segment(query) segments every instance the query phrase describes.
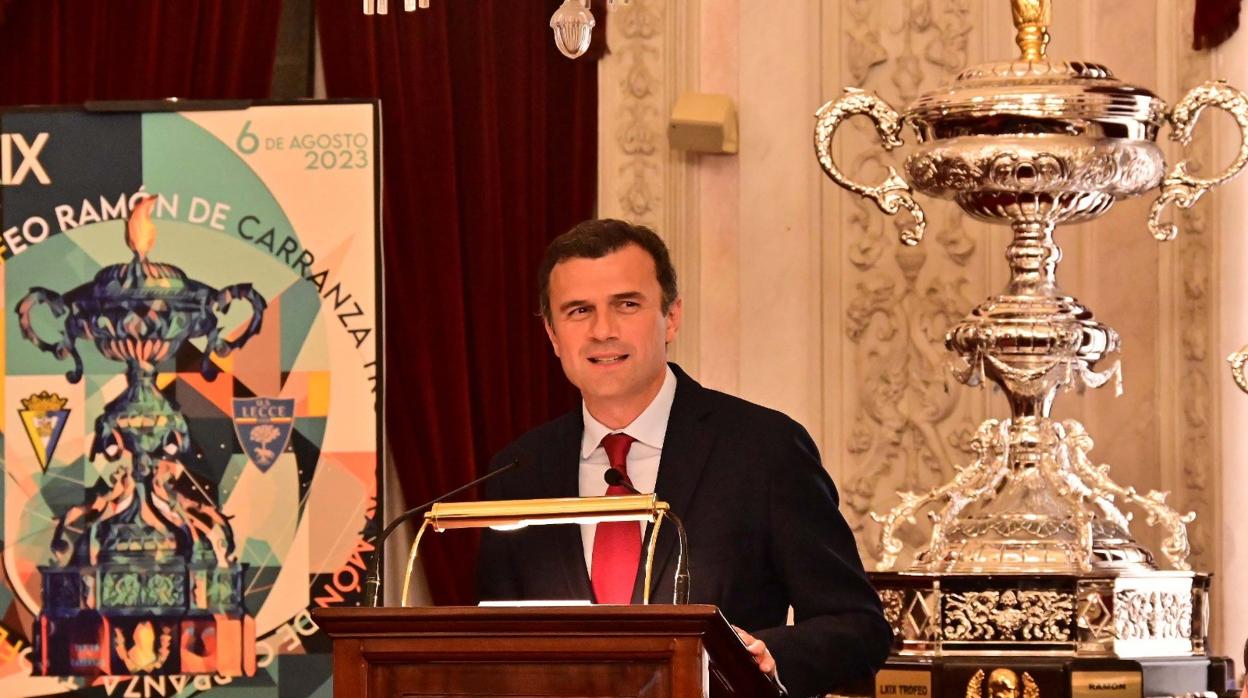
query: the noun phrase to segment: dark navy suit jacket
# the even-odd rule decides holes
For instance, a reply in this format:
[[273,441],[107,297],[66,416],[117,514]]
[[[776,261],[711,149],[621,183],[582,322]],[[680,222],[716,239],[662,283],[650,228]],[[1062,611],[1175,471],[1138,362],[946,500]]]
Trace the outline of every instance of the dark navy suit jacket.
[[[678,382],[660,461],[656,492],[686,524],[690,549],[690,602],[717,605],[728,620],[765,641],[776,660],[780,678],[794,696],[828,693],[854,680],[870,677],[886,658],[892,636],[877,595],[865,575],[851,532],[839,511],[836,489],[820,462],[816,446],[804,428],[783,414],[703,387],[672,364]],[[593,599],[580,533],[577,525],[553,525],[484,534],[478,568],[479,593],[482,599]],[[521,454],[533,456],[533,464],[489,482],[486,496],[495,500],[577,496],[583,419],[579,408],[522,436],[495,457],[491,467],[500,467]],[[660,526],[650,602],[672,602],[676,539],[674,525]],[[641,602],[643,572],[639,569],[633,601]],[[795,626],[785,626],[789,605],[795,612]]]

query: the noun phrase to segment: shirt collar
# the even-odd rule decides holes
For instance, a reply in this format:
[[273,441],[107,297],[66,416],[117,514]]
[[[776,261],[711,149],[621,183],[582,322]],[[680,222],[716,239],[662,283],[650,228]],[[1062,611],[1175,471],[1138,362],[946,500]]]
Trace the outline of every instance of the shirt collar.
[[657,395],[642,413],[630,424],[619,430],[610,429],[596,420],[590,413],[582,400],[582,412],[584,425],[581,448],[581,459],[587,459],[600,445],[603,437],[616,431],[625,433],[642,443],[659,450],[663,447],[668,422],[675,395],[677,380],[670,366],[666,366],[663,385]]

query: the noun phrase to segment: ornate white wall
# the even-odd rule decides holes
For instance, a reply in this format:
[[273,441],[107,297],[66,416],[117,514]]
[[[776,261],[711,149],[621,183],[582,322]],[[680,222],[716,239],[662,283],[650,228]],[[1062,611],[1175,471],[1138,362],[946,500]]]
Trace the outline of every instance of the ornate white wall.
[[[877,529],[866,514],[891,507],[896,490],[934,487],[969,459],[968,438],[982,418],[1007,414],[1003,399],[955,383],[944,370],[943,332],[985,296],[1004,286],[1006,232],[967,220],[951,205],[928,201],[929,237],[915,249],[900,246],[893,221],[823,178],[812,152],[813,112],[848,84],[873,90],[899,108],[921,93],[949,80],[965,64],[1014,56],[1008,2],[997,0],[634,0],[609,19],[611,54],[601,67],[600,212],[655,225],[672,246],[686,302],[686,326],[675,348],[676,358],[707,384],[786,411],[812,431],[842,492],[843,508],[871,565]],[[1159,245],[1145,228],[1148,200],[1124,202],[1100,220],[1058,233],[1065,254],[1059,281],[1123,336],[1126,394],[1116,399],[1108,390],[1059,397],[1057,413],[1082,419],[1098,444],[1092,454],[1122,483],[1175,491],[1171,502],[1200,516],[1191,529],[1196,567],[1215,572],[1215,646],[1236,656],[1248,631],[1248,604],[1225,591],[1248,582],[1248,528],[1223,515],[1248,499],[1242,463],[1248,448],[1248,396],[1233,393],[1222,356],[1248,339],[1248,323],[1229,284],[1248,269],[1248,250],[1218,218],[1248,219],[1248,180],[1240,180],[1182,215],[1180,240]],[[1148,86],[1170,102],[1217,71],[1248,86],[1243,36],[1212,56],[1189,51],[1191,0],[1099,0],[1095,3],[1056,2],[1051,56],[1104,62],[1123,80]],[[675,97],[685,90],[729,94],[739,108],[741,147],[737,156],[679,154],[665,144],[666,118]],[[837,160],[868,177],[901,158],[882,155],[866,122],[842,130]],[[1193,149],[1211,166],[1228,162],[1213,149],[1235,147],[1229,136],[1205,134]],[[1151,546],[1157,542],[1140,520],[1135,534]],[[1224,340],[1218,329],[1234,319],[1238,332]]]

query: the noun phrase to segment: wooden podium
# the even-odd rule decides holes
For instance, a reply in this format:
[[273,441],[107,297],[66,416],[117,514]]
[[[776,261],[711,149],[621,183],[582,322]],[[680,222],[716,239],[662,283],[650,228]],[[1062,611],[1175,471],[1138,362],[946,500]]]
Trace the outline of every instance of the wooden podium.
[[335,697],[409,698],[506,696],[510,698],[573,697],[581,698],[738,696],[767,698],[780,695],[774,683],[761,673],[731,627],[713,605],[655,606],[354,608],[340,607],[313,610],[313,618],[333,640]]

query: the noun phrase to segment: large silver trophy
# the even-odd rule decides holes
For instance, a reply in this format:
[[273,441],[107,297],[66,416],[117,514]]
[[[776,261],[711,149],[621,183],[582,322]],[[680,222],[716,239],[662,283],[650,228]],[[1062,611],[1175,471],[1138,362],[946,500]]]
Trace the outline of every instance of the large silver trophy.
[[[973,444],[978,457],[944,485],[925,493],[901,493],[901,503],[880,517],[883,556],[874,578],[898,638],[894,660],[912,656],[911,668],[941,685],[937,695],[977,694],[993,656],[1014,655],[1024,688],[1050,695],[1080,693],[1070,661],[1058,661],[1060,677],[1020,658],[1131,660],[1101,668],[1149,684],[1149,657],[1189,657],[1173,667],[1193,693],[1205,690],[1208,576],[1190,571],[1186,526],[1194,517],[1167,506],[1165,492],[1141,493],[1112,481],[1106,467],[1088,459],[1093,440],[1077,421],[1049,418],[1058,390],[1121,386],[1117,333],[1055,284],[1061,253],[1053,238],[1056,225],[1089,220],[1107,212],[1115,201],[1161,188],[1147,223],[1157,240],[1171,240],[1178,230],[1162,218],[1171,203],[1185,209],[1248,164],[1248,98],[1220,81],[1195,87],[1172,108],[1147,89],[1122,83],[1103,65],[1047,59],[1048,0],[1012,0],[1020,58],[966,69],[950,85],[921,96],[900,113],[875,96],[853,88],[818,110],[815,143],[819,163],[836,184],[873,200],[884,213],[910,215],[913,224],[900,234],[903,244],[919,244],[926,218],[912,191],[955,201],[970,217],[1009,226],[1014,237],[1006,252],[1011,274],[1007,289],[983,302],[947,333],[946,345],[956,356],[952,369],[959,382],[979,386],[986,378],[1001,387],[1010,404],[1011,418],[982,423]],[[1186,160],[1167,171],[1157,133],[1169,121],[1172,139],[1187,144],[1195,122],[1205,107],[1222,108],[1234,117],[1245,140],[1233,164],[1215,178],[1197,178]],[[879,185],[859,184],[842,172],[833,158],[832,137],[843,121],[858,114],[871,118],[886,150],[898,147],[906,124],[914,130],[919,147],[904,161],[909,183],[893,167]],[[904,548],[896,532],[924,510],[932,521],[931,537],[905,570],[891,572]],[[1160,571],[1151,553],[1132,539],[1128,504],[1164,532],[1161,552],[1172,570]],[[980,657],[940,679],[933,658]]]

